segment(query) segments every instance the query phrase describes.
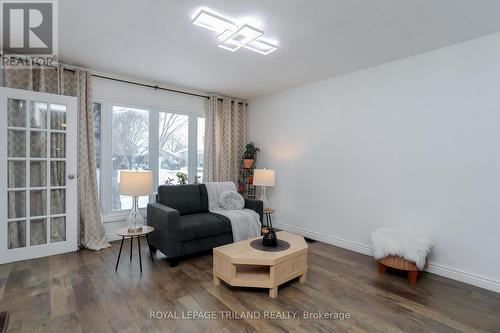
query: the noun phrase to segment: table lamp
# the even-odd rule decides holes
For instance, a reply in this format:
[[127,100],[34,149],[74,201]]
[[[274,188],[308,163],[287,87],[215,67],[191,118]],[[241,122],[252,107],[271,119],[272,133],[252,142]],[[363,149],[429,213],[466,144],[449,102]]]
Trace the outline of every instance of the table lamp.
[[128,228],[129,232],[135,232],[142,231],[142,227],[145,221],[139,211],[138,202],[138,197],[148,195],[153,192],[153,175],[151,171],[147,170],[142,171],[136,170],[120,170],[120,195],[133,196],[133,207],[127,219]]
[[275,172],[274,170],[266,169],[255,169],[254,172],[253,185],[262,187],[261,195],[260,199],[263,203],[264,208],[268,208],[269,207],[269,203],[266,196],[266,187],[269,186],[274,186],[275,184]]

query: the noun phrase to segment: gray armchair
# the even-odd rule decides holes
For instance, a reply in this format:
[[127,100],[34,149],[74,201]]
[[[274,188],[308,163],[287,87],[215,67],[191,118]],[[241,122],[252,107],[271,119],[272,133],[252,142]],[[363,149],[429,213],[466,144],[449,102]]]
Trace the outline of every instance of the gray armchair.
[[[228,218],[219,214],[208,212],[208,197],[207,190],[204,184],[191,185],[159,186],[157,198],[157,202],[148,204],[147,211],[147,224],[152,226],[156,229],[149,236],[150,247],[153,252],[158,250],[166,255],[172,266],[175,266],[181,257],[204,251],[233,242],[231,222]],[[245,207],[254,210],[259,214],[261,223],[263,216],[263,203],[258,200],[245,199]]]

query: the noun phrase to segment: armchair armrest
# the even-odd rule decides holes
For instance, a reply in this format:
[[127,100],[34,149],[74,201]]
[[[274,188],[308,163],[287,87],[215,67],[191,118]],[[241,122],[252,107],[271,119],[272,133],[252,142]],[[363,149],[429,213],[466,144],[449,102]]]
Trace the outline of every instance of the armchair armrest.
[[245,198],[245,204],[244,208],[247,208],[255,211],[259,215],[261,223],[263,223],[263,203],[261,200],[251,199]]
[[156,248],[169,257],[175,257],[180,251],[180,216],[179,211],[159,203],[149,203],[147,207],[147,224],[154,227],[155,229],[150,236],[150,245]]

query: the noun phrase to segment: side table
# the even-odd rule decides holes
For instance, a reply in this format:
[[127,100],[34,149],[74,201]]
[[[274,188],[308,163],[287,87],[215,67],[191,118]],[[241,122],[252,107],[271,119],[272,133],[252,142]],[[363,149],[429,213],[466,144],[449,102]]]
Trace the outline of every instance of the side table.
[[133,239],[135,237],[137,238],[140,267],[141,274],[142,272],[142,263],[141,252],[140,237],[145,236],[148,246],[152,262],[154,263],[153,255],[149,247],[149,243],[148,234],[154,230],[154,227],[145,225],[143,226],[141,231],[133,232],[129,232],[128,227],[123,228],[118,230],[116,234],[122,237],[119,253],[116,264],[115,271],[117,270],[121,255],[123,244],[126,237],[130,237],[130,261],[132,261],[132,257]]
[[265,215],[267,227],[273,228],[272,223],[272,219],[271,215],[276,212],[275,211],[273,208],[265,208],[263,211],[264,217]]

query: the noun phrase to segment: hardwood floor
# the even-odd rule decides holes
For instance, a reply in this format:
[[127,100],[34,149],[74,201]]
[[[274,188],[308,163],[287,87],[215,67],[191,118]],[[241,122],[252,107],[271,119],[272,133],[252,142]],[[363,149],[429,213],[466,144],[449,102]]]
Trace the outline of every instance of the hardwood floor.
[[[414,287],[409,284],[404,274],[400,276],[388,273],[380,276],[372,258],[319,242],[310,243],[309,270],[306,285],[295,280],[281,287],[277,299],[270,299],[267,290],[234,288],[222,283],[220,287],[212,284],[212,258],[210,254],[180,262],[177,267],[171,268],[159,252],[155,255],[156,265],[152,265],[143,241],[143,272],[141,276],[136,250],[132,262],[123,254],[117,273],[114,269],[119,245],[98,252],[86,251],[4,265],[0,265],[0,311],[8,310],[11,316],[9,332],[210,332],[474,332],[500,332],[500,294],[495,293],[430,274],[425,272]],[[216,311],[216,319],[150,319],[150,311],[183,314]],[[304,312],[350,312],[351,318],[343,320],[306,320],[301,317]],[[265,314],[282,313],[282,311],[299,311],[299,317],[284,319],[263,318]],[[230,314],[253,314],[254,318],[240,319],[222,319],[220,310]],[[130,247],[127,241],[123,253]]]

